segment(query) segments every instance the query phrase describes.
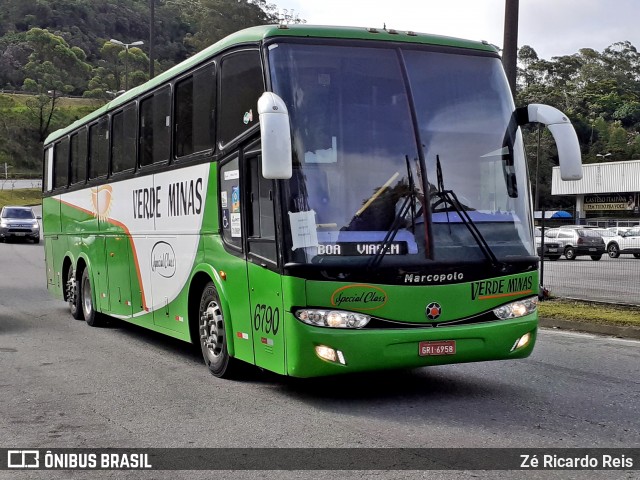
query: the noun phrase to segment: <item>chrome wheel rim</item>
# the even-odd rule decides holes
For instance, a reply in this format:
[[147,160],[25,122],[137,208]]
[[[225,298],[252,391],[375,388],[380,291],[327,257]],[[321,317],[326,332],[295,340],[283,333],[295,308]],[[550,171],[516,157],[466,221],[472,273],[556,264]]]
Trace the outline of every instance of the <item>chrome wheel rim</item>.
[[85,316],[89,316],[92,310],[92,294],[90,282],[88,278],[86,278],[82,286],[82,299],[83,309]]
[[202,347],[212,359],[216,359],[222,356],[224,344],[224,322],[221,308],[215,301],[211,301],[202,313],[200,319],[200,334]]

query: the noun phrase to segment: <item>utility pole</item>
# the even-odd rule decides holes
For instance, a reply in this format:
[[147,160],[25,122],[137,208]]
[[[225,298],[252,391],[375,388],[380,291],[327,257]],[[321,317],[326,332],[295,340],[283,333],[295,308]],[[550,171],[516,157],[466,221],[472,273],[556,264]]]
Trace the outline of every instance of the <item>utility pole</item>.
[[517,63],[518,27],[518,22],[519,0],[505,0],[505,22],[502,61],[512,94],[515,96],[516,90]]
[[150,34],[149,41],[149,79],[154,78],[154,50],[155,28],[155,0],[150,0],[150,21],[149,30]]

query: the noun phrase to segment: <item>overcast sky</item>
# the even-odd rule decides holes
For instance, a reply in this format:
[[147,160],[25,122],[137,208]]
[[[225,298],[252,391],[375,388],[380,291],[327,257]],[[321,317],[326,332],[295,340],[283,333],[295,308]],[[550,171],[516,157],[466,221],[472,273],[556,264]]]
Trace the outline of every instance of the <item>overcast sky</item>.
[[[282,9],[291,9],[309,24],[381,27],[385,24],[389,28],[452,36],[476,40],[485,40],[502,48],[503,41],[505,0],[276,0],[276,4]],[[570,55],[585,47],[592,48],[599,51],[616,42],[629,40],[636,48],[640,48],[640,0],[520,0],[518,46],[529,45],[534,48],[540,58],[549,59],[554,56]]]

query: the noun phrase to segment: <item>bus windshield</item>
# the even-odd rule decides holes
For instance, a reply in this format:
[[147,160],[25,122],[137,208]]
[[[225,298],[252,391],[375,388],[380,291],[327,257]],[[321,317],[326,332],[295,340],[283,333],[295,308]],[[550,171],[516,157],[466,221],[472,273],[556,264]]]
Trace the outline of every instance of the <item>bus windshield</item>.
[[[282,42],[268,46],[272,90],[283,98],[289,109],[293,136],[293,177],[284,183],[285,253],[288,262],[333,265],[369,266],[375,257],[385,265],[417,265],[438,262],[485,260],[484,243],[500,261],[533,255],[528,184],[521,136],[513,118],[514,104],[498,57],[431,51],[414,47],[395,46],[325,45]],[[469,222],[481,233],[482,242],[470,233]]]

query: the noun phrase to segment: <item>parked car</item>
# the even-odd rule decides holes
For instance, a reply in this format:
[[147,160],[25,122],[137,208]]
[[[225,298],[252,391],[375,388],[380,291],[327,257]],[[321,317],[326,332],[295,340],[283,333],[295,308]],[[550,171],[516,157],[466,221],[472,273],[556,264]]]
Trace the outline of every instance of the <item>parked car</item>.
[[633,228],[635,229],[628,230],[610,240],[607,244],[607,252],[611,258],[618,258],[622,254],[632,254],[636,258],[640,258],[640,228]]
[[635,227],[608,227],[607,230],[609,230],[615,233],[615,234],[620,235],[625,232],[633,228],[637,228]]
[[535,242],[537,250],[537,254],[542,258],[547,258],[553,261],[557,260],[561,257],[562,251],[559,243],[551,240],[547,240],[545,236],[544,249],[544,256],[542,253],[542,232],[540,228],[536,227],[534,231]]
[[590,256],[592,260],[598,261],[606,251],[604,240],[595,229],[587,228],[583,228],[579,226],[563,227],[550,229],[545,232],[545,238],[552,242],[557,242],[560,246],[561,250],[567,260],[574,260],[578,256]]
[[38,220],[41,217],[36,217],[31,207],[13,206],[4,206],[0,213],[0,241],[4,241],[11,238],[21,238],[30,239],[35,243],[39,243],[40,239],[40,228]]

